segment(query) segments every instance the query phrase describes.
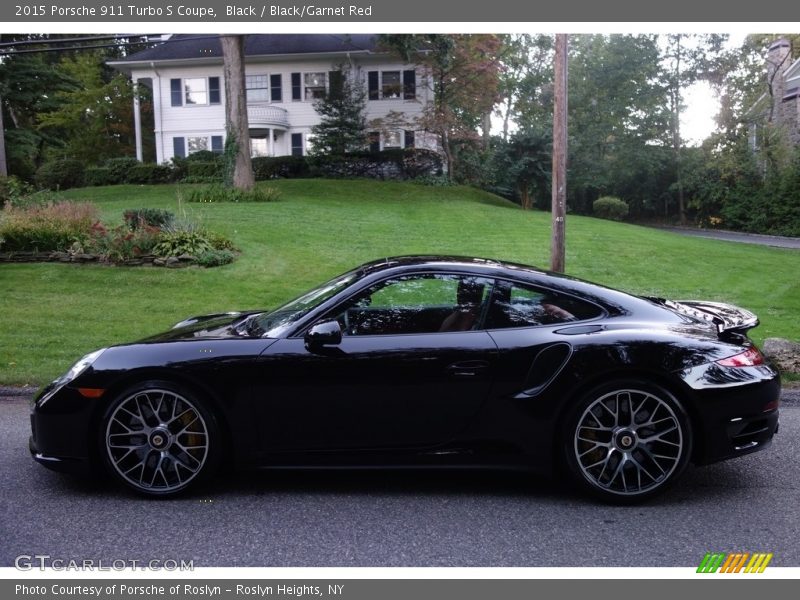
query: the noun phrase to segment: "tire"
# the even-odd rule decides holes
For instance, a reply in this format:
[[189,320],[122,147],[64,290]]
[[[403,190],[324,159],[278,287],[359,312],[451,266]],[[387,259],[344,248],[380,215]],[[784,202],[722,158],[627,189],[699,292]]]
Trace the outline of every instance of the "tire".
[[632,504],[643,501],[665,491],[681,474],[687,465],[692,449],[692,432],[689,419],[679,400],[667,390],[659,386],[639,380],[619,380],[596,388],[585,395],[566,420],[561,439],[568,474],[578,487],[598,499],[615,504]]
[[221,441],[218,424],[213,414],[202,400],[185,388],[166,381],[148,381],[127,389],[116,398],[107,409],[101,421],[100,432],[100,451],[107,469],[119,481],[140,494],[153,497],[169,497],[180,493],[206,479],[214,472],[219,461]]

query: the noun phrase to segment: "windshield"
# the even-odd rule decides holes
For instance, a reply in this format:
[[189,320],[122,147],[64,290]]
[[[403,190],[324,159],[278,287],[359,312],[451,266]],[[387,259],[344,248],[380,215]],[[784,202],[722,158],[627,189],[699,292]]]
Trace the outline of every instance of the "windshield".
[[249,333],[263,337],[274,337],[278,335],[286,328],[293,324],[317,306],[334,296],[351,284],[358,276],[358,272],[352,271],[335,278],[311,290],[291,301],[270,312],[255,315],[252,322],[248,327]]

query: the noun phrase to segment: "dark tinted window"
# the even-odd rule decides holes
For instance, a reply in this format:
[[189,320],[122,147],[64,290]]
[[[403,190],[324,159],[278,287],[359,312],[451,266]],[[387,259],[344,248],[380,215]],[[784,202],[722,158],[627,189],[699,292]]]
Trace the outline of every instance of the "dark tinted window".
[[388,280],[375,285],[360,294],[328,317],[339,320],[345,335],[381,335],[465,331],[478,329],[491,292],[491,280],[480,277],[445,274],[416,274]]
[[572,296],[537,287],[517,284],[505,281],[497,281],[487,315],[486,328],[492,329],[546,325],[595,318],[602,314],[601,309],[595,305],[578,299]]

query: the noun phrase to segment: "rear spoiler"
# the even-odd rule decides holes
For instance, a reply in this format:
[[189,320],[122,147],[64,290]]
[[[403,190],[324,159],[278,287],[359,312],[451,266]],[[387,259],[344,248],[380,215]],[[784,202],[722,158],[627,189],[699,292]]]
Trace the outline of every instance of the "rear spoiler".
[[667,305],[681,313],[715,323],[719,338],[743,336],[749,330],[759,325],[759,319],[755,314],[747,310],[730,304],[705,301],[666,301]]

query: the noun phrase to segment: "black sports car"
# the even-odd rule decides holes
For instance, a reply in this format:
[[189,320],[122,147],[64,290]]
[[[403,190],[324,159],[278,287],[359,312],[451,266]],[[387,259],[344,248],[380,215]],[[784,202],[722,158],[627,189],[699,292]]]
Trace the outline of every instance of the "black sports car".
[[703,464],[743,455],[767,447],[778,427],[779,376],[745,335],[759,321],[751,312],[726,304],[644,298],[522,265],[472,258],[412,256],[379,260],[358,267],[271,311],[234,312],[189,318],[157,336],[92,352],[39,392],[32,408],[30,450],[37,461],[54,470],[105,468],[135,491],[158,497],[178,493],[213,473],[223,461],[253,467],[294,466],[384,467],[389,466],[495,467],[564,472],[581,488],[605,500],[633,503],[662,491],[679,476],[689,461]]

